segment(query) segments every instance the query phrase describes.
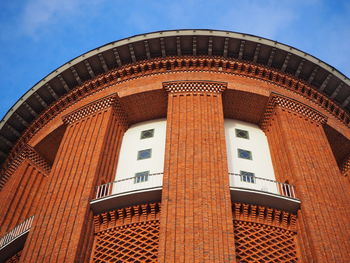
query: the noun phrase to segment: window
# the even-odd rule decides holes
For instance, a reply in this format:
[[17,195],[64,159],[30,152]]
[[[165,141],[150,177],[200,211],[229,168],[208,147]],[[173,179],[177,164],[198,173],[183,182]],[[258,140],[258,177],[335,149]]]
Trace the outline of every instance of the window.
[[149,171],[145,171],[136,173],[135,172],[134,183],[139,183],[148,181]]
[[249,132],[245,130],[237,129],[235,129],[235,131],[236,137],[240,138],[249,139]]
[[255,177],[254,173],[244,171],[240,171],[240,175],[241,181],[249,183],[255,183]]
[[142,150],[138,151],[137,160],[141,160],[151,158],[152,150],[153,149],[144,149],[146,150]]
[[252,160],[252,155],[251,151],[246,150],[242,149],[238,149],[238,157],[244,159]]
[[154,137],[154,129],[148,129],[150,130],[145,130],[141,132],[141,135],[140,139],[145,139]]

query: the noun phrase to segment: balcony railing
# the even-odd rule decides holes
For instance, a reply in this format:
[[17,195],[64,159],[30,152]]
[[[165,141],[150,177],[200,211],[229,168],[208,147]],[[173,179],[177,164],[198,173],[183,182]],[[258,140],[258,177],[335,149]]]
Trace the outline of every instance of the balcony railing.
[[135,190],[139,190],[148,188],[156,186],[162,186],[162,177],[163,173],[153,173],[151,174],[140,174],[137,176],[122,179],[112,182],[97,186],[96,191],[95,199],[98,199],[125,192]]
[[34,217],[35,216],[32,216],[28,218],[23,222],[18,225],[4,236],[0,239],[0,250],[19,237],[30,230]]
[[295,191],[294,186],[289,184],[285,183],[278,182],[273,180],[249,175],[245,174],[239,174],[229,173],[230,181],[230,186],[233,187],[242,188],[261,191],[271,193],[290,198],[296,199]]

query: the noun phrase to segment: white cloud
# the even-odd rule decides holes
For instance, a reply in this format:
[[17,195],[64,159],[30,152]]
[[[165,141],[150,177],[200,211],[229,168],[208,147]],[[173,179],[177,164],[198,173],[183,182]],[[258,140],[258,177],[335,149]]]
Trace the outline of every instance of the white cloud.
[[93,8],[96,4],[100,4],[103,0],[95,0],[91,1],[81,0],[28,0],[20,16],[20,29],[26,34],[34,37],[39,34],[43,31],[49,30],[51,25],[55,25],[61,23],[65,23],[65,19],[77,16],[81,14],[83,9],[89,6]]

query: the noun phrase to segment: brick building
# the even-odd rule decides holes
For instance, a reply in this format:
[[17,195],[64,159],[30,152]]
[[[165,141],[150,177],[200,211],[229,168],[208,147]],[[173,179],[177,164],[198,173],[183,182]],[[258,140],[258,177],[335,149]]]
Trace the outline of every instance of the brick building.
[[350,156],[350,80],[332,67],[314,57],[292,47],[259,37],[231,32],[202,30],[178,30],[139,35],[105,45],[73,59],[41,80],[17,102],[0,123],[0,156],[2,167],[0,178],[0,261],[9,262],[298,262],[350,262],[350,203],[349,178]]

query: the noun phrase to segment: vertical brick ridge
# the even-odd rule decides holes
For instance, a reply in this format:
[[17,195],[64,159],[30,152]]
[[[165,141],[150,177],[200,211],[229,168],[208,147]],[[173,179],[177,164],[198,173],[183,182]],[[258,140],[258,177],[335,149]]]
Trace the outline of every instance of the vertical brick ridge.
[[1,236],[29,217],[36,214],[37,208],[41,206],[41,201],[40,197],[45,186],[47,179],[37,167],[33,166],[31,162],[27,159],[24,160],[15,171],[7,184],[0,193],[0,199],[3,200],[0,210],[1,217],[0,218],[0,236]]
[[235,262],[235,256],[231,205],[227,172],[226,151],[224,132],[222,101],[221,93],[224,89],[226,83],[187,81],[164,83],[164,87],[168,92],[167,135],[162,197],[162,211],[160,223],[161,230],[160,235],[159,262]]
[[[111,108],[112,110],[112,117],[110,118],[107,130],[107,133],[103,140],[103,145],[101,149],[100,160],[98,163],[96,180],[93,185],[100,185],[102,181],[105,182],[109,182],[114,179],[120,148],[122,141],[123,135],[126,130],[125,118],[122,123],[121,115],[123,112],[120,106]],[[79,244],[77,249],[78,253],[75,261],[80,262],[85,262],[89,261],[90,256],[93,243],[93,227],[92,212],[89,210],[87,210],[84,216],[86,222],[89,222],[89,226],[86,227],[86,231],[83,231],[80,237]],[[90,200],[95,193],[95,188],[92,188],[92,192],[90,195]],[[119,104],[114,104],[116,106]]]
[[349,253],[350,249],[347,235],[350,231],[348,223],[350,198],[345,177],[341,175],[322,126],[323,119],[318,117],[310,121],[309,117],[300,113],[296,114],[294,110],[288,110],[283,107],[275,107],[267,128],[265,132],[268,138],[277,181],[288,181],[296,186],[296,195],[302,201],[297,226],[299,233],[297,237],[298,244],[305,249],[300,251],[303,261],[332,262],[345,262],[350,257]]
[[273,116],[276,107],[280,107],[288,111],[302,116],[308,119],[321,125],[325,124],[327,121],[327,117],[321,113],[307,105],[304,104],[298,101],[276,93],[271,93],[268,104],[267,104],[264,116],[260,124],[261,128],[265,131],[269,127],[270,121]]
[[[102,176],[100,172],[107,171],[106,177],[111,177],[111,172],[116,165],[111,163],[117,157],[109,155],[119,152],[122,135],[127,127],[126,118],[122,118],[122,111],[118,104],[116,96],[103,99],[89,105],[64,117],[67,127],[52,168],[48,189],[45,197],[43,209],[39,213],[34,229],[29,234],[23,254],[23,262],[70,262],[87,260],[92,244],[93,216],[88,205],[97,184]],[[108,165],[112,167],[101,168]],[[107,147],[108,143],[112,146]]]

